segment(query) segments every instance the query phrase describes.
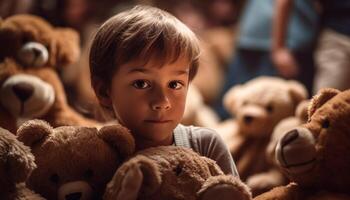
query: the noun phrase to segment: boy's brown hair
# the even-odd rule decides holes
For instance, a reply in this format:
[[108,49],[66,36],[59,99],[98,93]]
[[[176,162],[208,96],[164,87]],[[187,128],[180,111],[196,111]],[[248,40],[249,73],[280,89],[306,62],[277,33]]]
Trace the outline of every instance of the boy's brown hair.
[[171,63],[183,56],[189,59],[190,66],[189,79],[192,80],[197,72],[198,64],[198,59],[200,51],[198,41],[194,33],[180,21],[170,14],[160,9],[147,6],[137,6],[132,9],[122,12],[109,19],[99,28],[92,43],[89,60],[92,85],[94,86],[98,81],[109,89],[112,77],[117,70],[119,66],[133,60],[138,59],[146,63],[151,59],[157,59],[160,67],[166,63]]

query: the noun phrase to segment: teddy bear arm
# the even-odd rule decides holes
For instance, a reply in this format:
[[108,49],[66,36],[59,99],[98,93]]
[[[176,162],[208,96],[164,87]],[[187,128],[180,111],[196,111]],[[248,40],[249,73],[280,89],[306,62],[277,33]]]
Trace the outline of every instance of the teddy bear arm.
[[140,192],[143,195],[150,195],[154,193],[160,187],[161,181],[160,173],[158,168],[154,162],[150,159],[141,155],[139,155],[126,162],[118,169],[116,173],[112,179],[108,184],[104,196],[104,200],[136,200]]
[[214,176],[209,178],[203,185],[201,189],[198,193],[199,197],[200,200],[209,200],[216,199],[227,200],[231,199],[248,200],[252,199],[252,197],[249,189],[244,183],[239,180],[239,178],[229,175],[222,175],[218,176]]
[[290,185],[277,187],[273,189],[254,198],[254,200],[296,200],[303,199],[302,196],[299,191],[298,186],[294,183],[293,183],[288,184]]
[[270,190],[275,187],[283,185],[287,183],[287,180],[285,176],[277,169],[271,169],[270,171],[253,175],[249,177],[248,178],[246,182],[249,187],[251,188],[253,195],[254,196],[261,194]]

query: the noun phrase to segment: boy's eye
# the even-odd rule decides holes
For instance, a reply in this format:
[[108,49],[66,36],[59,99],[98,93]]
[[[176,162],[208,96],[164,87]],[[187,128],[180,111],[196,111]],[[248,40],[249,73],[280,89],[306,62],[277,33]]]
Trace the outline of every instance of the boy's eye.
[[183,85],[183,84],[178,81],[171,81],[169,84],[169,88],[177,90],[181,88]]
[[132,85],[136,88],[139,89],[145,89],[150,87],[150,85],[147,81],[143,80],[138,80],[134,81]]

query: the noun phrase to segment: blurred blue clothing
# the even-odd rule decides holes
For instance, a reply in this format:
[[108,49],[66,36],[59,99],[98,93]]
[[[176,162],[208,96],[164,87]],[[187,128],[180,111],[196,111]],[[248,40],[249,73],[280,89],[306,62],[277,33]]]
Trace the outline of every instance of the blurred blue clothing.
[[[274,13],[274,4],[275,0],[248,0],[242,17],[240,21],[239,36],[237,44],[238,48],[261,50],[269,50],[271,46],[272,26],[272,21]],[[291,12],[288,26],[287,39],[287,47],[293,50],[308,48],[312,46],[317,32],[318,19],[318,15],[314,6],[313,0],[294,0],[292,12]]]

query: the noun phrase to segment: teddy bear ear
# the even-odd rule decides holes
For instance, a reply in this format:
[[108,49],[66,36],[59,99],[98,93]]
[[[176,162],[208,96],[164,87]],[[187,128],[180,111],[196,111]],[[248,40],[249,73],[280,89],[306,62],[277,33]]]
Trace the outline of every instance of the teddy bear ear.
[[313,114],[314,114],[316,110],[339,93],[340,93],[340,91],[336,89],[330,88],[323,88],[325,89],[321,89],[312,99],[310,105],[309,103],[308,114],[308,118],[310,119]]
[[4,166],[7,166],[7,176],[10,182],[15,183],[24,182],[28,177],[32,170],[36,169],[36,165],[34,161],[34,156],[31,154],[30,149],[21,142],[17,140],[15,135],[4,129],[0,128],[0,157],[5,158],[0,160],[6,162]]
[[104,200],[118,200],[131,199],[135,200],[138,199],[138,195],[147,196],[151,195],[159,189],[161,182],[161,177],[160,172],[156,164],[150,159],[142,155],[138,155],[124,163],[117,171],[110,182],[107,184],[106,189],[104,195]]
[[56,50],[56,63],[55,61],[56,66],[66,66],[73,63],[77,62],[80,56],[80,39],[78,34],[75,30],[68,28],[56,28],[55,31],[57,43]]
[[135,149],[135,142],[133,137],[127,128],[126,128],[119,124],[114,124],[116,125],[110,125],[102,127],[98,132],[98,136],[102,139],[109,144],[119,152],[123,158],[126,158],[130,156],[134,153]]
[[303,100],[307,99],[308,95],[306,88],[303,85],[296,81],[288,81],[288,91],[294,103],[294,105],[296,108],[298,104]]
[[17,131],[17,136],[18,140],[22,142],[26,145],[30,147],[34,146],[36,144],[44,139],[51,134],[53,129],[46,121],[40,120],[30,120],[21,125]]
[[226,110],[231,113],[236,111],[236,107],[235,105],[237,102],[236,98],[237,99],[239,95],[238,94],[242,87],[242,85],[237,85],[233,87],[224,95],[223,99],[223,103]]

